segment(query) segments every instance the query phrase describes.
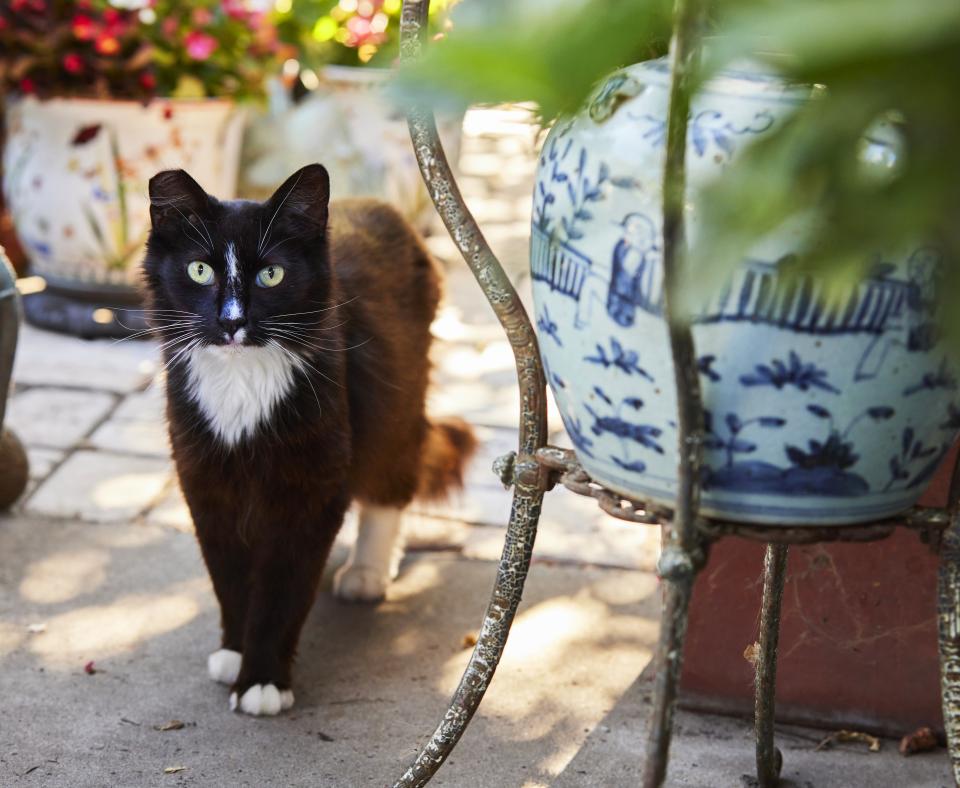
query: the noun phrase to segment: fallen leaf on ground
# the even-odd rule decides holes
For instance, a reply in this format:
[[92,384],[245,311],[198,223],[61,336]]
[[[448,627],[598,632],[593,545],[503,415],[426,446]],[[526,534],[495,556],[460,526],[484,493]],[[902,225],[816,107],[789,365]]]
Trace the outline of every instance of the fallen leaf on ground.
[[751,664],[756,665],[759,659],[760,651],[760,644],[756,641],[755,643],[748,645],[743,652],[743,658]]
[[163,771],[165,775],[166,774],[173,774],[187,770],[185,766],[171,766],[169,767],[165,767]]
[[89,675],[93,675],[97,673],[95,666],[95,664],[93,660],[87,662],[84,666],[84,672]]
[[27,626],[28,632],[32,634],[37,634],[45,632],[47,628],[47,623],[32,623]]
[[929,751],[937,748],[938,744],[937,736],[931,728],[926,726],[918,729],[902,738],[899,745],[899,751],[902,755],[907,756],[917,753]]
[[867,733],[847,730],[840,730],[830,734],[821,740],[815,749],[819,751],[828,748],[836,743],[857,742],[861,742],[867,744],[870,752],[879,752],[881,747],[880,739]]
[[185,727],[185,724],[179,720],[171,720],[161,725],[154,726],[154,729],[158,731],[164,731],[179,730]]

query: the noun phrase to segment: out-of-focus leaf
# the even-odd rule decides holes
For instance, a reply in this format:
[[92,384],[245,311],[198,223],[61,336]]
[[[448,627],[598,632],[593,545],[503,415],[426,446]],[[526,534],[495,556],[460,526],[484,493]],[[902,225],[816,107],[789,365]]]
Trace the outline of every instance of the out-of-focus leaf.
[[[669,2],[665,0],[598,0],[585,4],[563,4],[549,12],[534,14],[521,3],[509,5],[493,3],[489,10],[481,11],[477,0],[464,0],[454,13],[454,27],[442,42],[431,42],[422,61],[404,68],[394,88],[402,99],[437,103],[474,102],[488,103],[534,101],[545,119],[576,111],[603,76],[617,68],[664,53],[669,33]],[[470,13],[471,24],[458,24],[458,13]]]
[[[960,178],[960,104],[960,4],[926,0],[907,5],[894,0],[811,0],[784,5],[775,3],[731,13],[724,18],[726,35],[710,47],[709,69],[743,55],[771,61],[789,82],[819,82],[824,88],[775,131],[748,148],[696,201],[701,222],[684,275],[681,293],[687,311],[692,311],[766,238],[789,229],[798,255],[784,268],[789,273],[819,275],[837,295],[880,265],[887,265],[922,244],[933,243],[945,253],[944,297],[960,297]],[[888,152],[897,165],[886,170],[864,160],[865,141],[885,118],[898,141]]]

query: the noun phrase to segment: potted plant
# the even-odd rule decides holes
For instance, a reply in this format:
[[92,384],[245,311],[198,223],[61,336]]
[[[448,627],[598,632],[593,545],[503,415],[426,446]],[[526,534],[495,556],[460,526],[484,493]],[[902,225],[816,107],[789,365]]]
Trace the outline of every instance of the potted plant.
[[[708,515],[771,524],[864,522],[892,515],[915,503],[960,429],[956,348],[957,281],[960,150],[946,143],[960,134],[960,112],[952,98],[960,88],[960,10],[929,0],[907,10],[899,1],[754,4],[709,2],[722,35],[708,45],[703,65],[695,70],[688,126],[686,192],[674,193],[691,234],[677,289],[695,340],[697,373],[706,411],[694,436],[704,448],[703,508]],[[531,265],[539,342],[549,380],[579,459],[595,478],[630,497],[672,503],[677,478],[676,401],[663,304],[661,208],[669,71],[666,61],[644,58],[645,51],[662,52],[664,4],[635,1],[571,5],[561,12],[524,19],[497,13],[476,30],[456,30],[404,77],[411,97],[423,97],[425,89],[474,101],[536,100],[552,129],[542,150],[534,196]],[[817,624],[848,615],[874,644],[924,621],[924,675],[936,675],[931,604],[911,592],[934,587],[934,563],[917,564],[900,541],[879,543],[854,586],[838,578],[839,548],[819,546],[809,554],[810,565],[838,577],[828,594],[815,572],[799,572],[795,586],[817,600],[805,608],[794,650]],[[704,572],[690,621],[721,620],[742,588],[758,593],[759,562],[738,543],[723,546],[722,572]],[[745,643],[727,638],[733,627],[715,626],[700,640],[699,665],[740,660]],[[825,684],[827,692],[846,682],[851,695],[832,697],[832,713],[858,714],[849,672]],[[868,574],[872,587],[884,586],[876,614],[849,589],[863,587]],[[875,669],[877,685],[899,681],[902,663],[886,661]],[[755,632],[756,597],[738,631]],[[864,641],[836,638],[835,649],[858,651]]]
[[[333,197],[373,196],[392,202],[423,230],[428,230],[433,211],[414,160],[403,110],[384,93],[398,55],[400,0],[281,0],[275,4],[272,18],[281,41],[296,49],[296,57],[284,66],[289,90],[277,84],[268,115],[253,122],[246,149],[242,188],[250,196],[270,195],[289,172],[321,158],[330,171]],[[459,148],[462,110],[445,114],[439,121],[443,138],[454,155]],[[449,24],[449,12],[456,0],[444,0],[431,5],[432,30],[439,35]]]
[[103,0],[58,1],[14,0],[0,4],[0,85],[6,130],[3,164],[3,189],[16,231],[34,271],[48,283],[45,291],[25,298],[25,314],[34,323],[86,335],[115,334],[139,326],[136,315],[128,312],[118,320],[112,308],[137,305],[137,268],[149,224],[146,182],[158,169],[184,167],[212,192],[229,198],[235,192],[244,119],[236,101],[260,94],[265,75],[274,67],[282,50],[266,17],[239,0],[222,3],[206,0],[186,6],[169,0],[161,0],[138,8],[113,6]]

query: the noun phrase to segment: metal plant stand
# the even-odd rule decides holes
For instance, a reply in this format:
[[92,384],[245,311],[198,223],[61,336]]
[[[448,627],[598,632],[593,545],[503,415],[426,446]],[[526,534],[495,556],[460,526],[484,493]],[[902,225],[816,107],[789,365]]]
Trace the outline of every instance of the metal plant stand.
[[[766,543],[760,645],[756,666],[755,716],[757,776],[762,788],[778,783],[782,759],[774,744],[774,698],[777,646],[788,545],[835,541],[872,541],[889,537],[898,526],[914,530],[940,552],[939,609],[943,711],[956,784],[960,785],[960,463],[955,467],[947,509],[917,508],[890,520],[862,525],[789,527],[740,524],[702,518],[698,513],[702,426],[702,412],[692,336],[687,326],[673,317],[671,298],[677,270],[676,258],[683,245],[684,162],[689,96],[687,85],[696,51],[692,31],[700,25],[700,0],[677,0],[672,66],[674,75],[668,125],[664,199],[664,269],[666,304],[678,396],[679,484],[674,510],[643,501],[626,499],[591,480],[571,451],[547,446],[545,380],[534,330],[515,291],[461,197],[442,148],[431,110],[419,106],[408,110],[408,121],[416,156],[429,193],[452,238],[477,279],[501,323],[514,351],[521,395],[519,451],[497,461],[495,471],[514,489],[510,521],[492,595],[473,653],[448,708],[427,744],[393,786],[409,788],[426,785],[457,744],[481,701],[501,657],[529,567],[543,495],[558,482],[577,493],[594,497],[605,512],[626,521],[663,527],[664,543],[657,571],[665,582],[659,645],[655,656],[656,680],[643,783],[646,788],[663,785],[667,770],[674,708],[681,667],[689,601],[697,573],[705,565],[710,542],[729,534]],[[408,61],[419,58],[427,26],[429,0],[404,0],[401,24],[401,59]]]
[[18,296],[15,283],[15,275],[2,247],[0,247],[0,511],[11,504],[22,494],[28,480],[28,462],[24,448],[13,432],[3,427],[7,398],[10,386],[19,328],[20,314]]

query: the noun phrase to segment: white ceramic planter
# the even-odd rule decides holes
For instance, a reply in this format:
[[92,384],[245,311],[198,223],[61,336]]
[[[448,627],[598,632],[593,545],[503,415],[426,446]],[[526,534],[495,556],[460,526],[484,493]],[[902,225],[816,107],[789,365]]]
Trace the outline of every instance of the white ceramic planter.
[[[957,369],[937,329],[940,252],[921,244],[906,250],[863,249],[865,257],[876,261],[871,274],[830,307],[821,301],[822,283],[810,278],[791,286],[778,277],[778,266],[793,252],[793,239],[785,233],[757,247],[727,288],[709,295],[693,326],[708,427],[702,501],[705,513],[736,520],[772,523],[841,523],[867,521],[897,513],[915,502],[960,428]],[[673,504],[676,487],[676,394],[666,326],[662,316],[661,193],[669,76],[665,60],[630,67],[610,78],[584,113],[553,128],[541,154],[534,203],[531,262],[539,338],[551,385],[581,462],[594,478],[627,495]],[[748,142],[776,128],[790,109],[807,96],[755,71],[729,72],[705,87],[692,104],[687,154],[689,191],[718,176]],[[894,167],[897,155],[896,140],[881,129],[864,144],[864,167]],[[696,201],[690,199],[687,217],[691,236],[697,233]]]
[[75,99],[37,100],[29,97],[8,105],[3,190],[20,240],[30,260],[32,271],[63,287],[104,286],[128,287],[136,281],[149,222],[148,180],[158,170],[184,167],[211,193],[230,199],[235,193],[243,128],[243,113],[227,100],[156,100],[145,106],[137,102]]
[[[311,162],[321,162],[330,171],[332,198],[357,196],[374,197],[392,203],[421,230],[429,229],[435,213],[423,183],[412,148],[405,114],[384,93],[385,84],[392,74],[391,70],[362,67],[328,66],[320,72],[321,83],[314,92],[295,106],[275,108],[271,115],[254,121],[248,138],[243,177],[243,191],[253,197],[268,196],[291,173]],[[455,164],[458,159],[462,129],[462,116],[439,118],[438,125],[450,161]]]

